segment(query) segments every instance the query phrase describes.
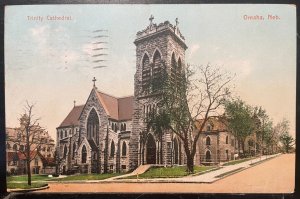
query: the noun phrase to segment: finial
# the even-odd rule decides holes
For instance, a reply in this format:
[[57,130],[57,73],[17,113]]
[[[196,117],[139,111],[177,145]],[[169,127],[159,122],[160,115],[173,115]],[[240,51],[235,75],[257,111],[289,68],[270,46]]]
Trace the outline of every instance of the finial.
[[152,22],[154,18],[152,14],[151,15],[149,19],[150,23],[150,26],[154,23]]
[[179,23],[178,18],[175,19],[176,27],[177,27]]
[[95,77],[94,77],[92,81],[93,81],[93,85],[95,88],[95,82],[97,81]]
[[74,108],[76,104],[76,103],[75,99],[73,102],[74,102]]

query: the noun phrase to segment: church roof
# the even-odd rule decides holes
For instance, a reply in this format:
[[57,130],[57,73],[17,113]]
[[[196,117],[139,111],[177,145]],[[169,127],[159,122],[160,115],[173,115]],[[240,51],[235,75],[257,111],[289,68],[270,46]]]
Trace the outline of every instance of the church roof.
[[132,96],[125,97],[119,98],[103,93],[98,91],[97,93],[98,97],[106,112],[111,118],[118,120],[128,120],[132,119],[133,111],[133,101],[134,97]]
[[84,105],[79,105],[81,106],[74,106],[73,108],[67,116],[60,125],[59,127],[65,127],[75,125],[75,126],[79,125],[79,117],[84,107]]

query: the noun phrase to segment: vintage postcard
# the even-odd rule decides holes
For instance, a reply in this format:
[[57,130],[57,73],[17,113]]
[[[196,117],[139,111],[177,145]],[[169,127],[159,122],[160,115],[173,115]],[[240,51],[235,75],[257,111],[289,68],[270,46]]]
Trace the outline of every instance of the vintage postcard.
[[95,5],[18,5],[5,7],[5,74],[6,128],[6,164],[7,188],[9,192],[24,190],[41,192],[169,193],[293,193],[295,186],[295,147],[296,131],[295,127],[296,93],[296,5],[225,5],[175,4]]

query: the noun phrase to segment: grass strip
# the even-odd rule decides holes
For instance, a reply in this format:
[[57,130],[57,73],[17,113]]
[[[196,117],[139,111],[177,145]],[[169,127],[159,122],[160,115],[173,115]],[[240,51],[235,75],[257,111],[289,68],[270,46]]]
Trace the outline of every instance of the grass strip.
[[243,162],[248,161],[252,159],[255,159],[255,157],[250,157],[252,158],[248,158],[236,160],[228,162],[222,165],[225,166],[226,166],[238,164]]
[[[167,167],[155,168],[151,168],[146,172],[137,176],[139,177],[137,178],[142,179],[161,178],[174,178],[183,177],[191,174],[185,171],[187,170],[186,166],[176,166],[174,167]],[[211,169],[215,167],[199,166],[195,166],[194,169],[194,173],[201,173],[203,172]],[[136,179],[137,177],[135,174],[134,176],[130,176],[122,178],[120,179]]]
[[271,159],[275,158],[277,156],[274,156],[272,157],[258,161],[250,164],[248,165],[253,166],[259,164]]
[[[13,181],[23,182],[27,182],[28,178],[28,176],[26,175],[20,175],[18,176],[11,176],[7,177],[7,180],[8,182]],[[48,177],[48,175],[32,175],[31,178],[32,181],[43,181],[51,179],[51,178]]]
[[109,174],[80,174],[76,175],[68,176],[64,178],[53,178],[49,181],[70,181],[87,180],[101,180],[106,179],[108,178],[118,176],[123,174],[117,173],[111,173]]
[[43,187],[48,185],[49,184],[43,183],[32,183],[31,186],[26,183],[16,183],[8,182],[7,184],[7,188],[10,189],[25,189],[38,188]]
[[218,178],[231,174],[243,169],[245,168],[243,167],[235,169],[234,170],[223,173],[215,177]]

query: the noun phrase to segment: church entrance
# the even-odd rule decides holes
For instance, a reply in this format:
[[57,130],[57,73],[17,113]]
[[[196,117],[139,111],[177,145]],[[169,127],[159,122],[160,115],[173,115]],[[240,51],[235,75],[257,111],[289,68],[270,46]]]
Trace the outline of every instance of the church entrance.
[[206,153],[206,162],[211,162],[211,153],[212,152],[208,151]]
[[149,135],[148,140],[147,138],[146,153],[146,163],[149,164],[156,164],[156,146],[155,141],[152,135]]

